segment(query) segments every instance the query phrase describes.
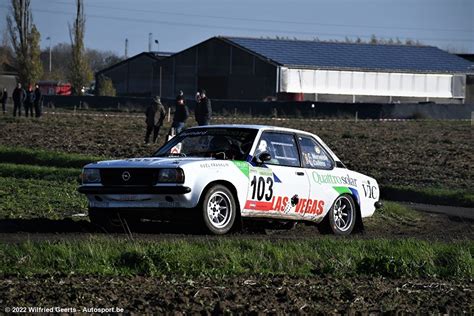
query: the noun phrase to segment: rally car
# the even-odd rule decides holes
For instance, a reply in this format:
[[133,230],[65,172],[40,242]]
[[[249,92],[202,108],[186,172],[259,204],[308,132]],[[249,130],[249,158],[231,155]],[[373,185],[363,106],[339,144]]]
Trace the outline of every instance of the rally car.
[[177,135],[155,152],[152,157],[105,161],[88,164],[83,168],[81,185],[78,190],[87,196],[89,203],[89,214],[91,221],[101,225],[107,225],[118,220],[166,219],[173,218],[190,219],[196,223],[200,223],[212,234],[225,234],[241,224],[245,219],[256,219],[292,223],[300,221],[316,224],[322,232],[346,235],[362,227],[362,218],[371,216],[380,205],[378,184],[375,179],[348,169],[318,136],[304,131],[279,127],[252,125],[215,125],[190,128]]

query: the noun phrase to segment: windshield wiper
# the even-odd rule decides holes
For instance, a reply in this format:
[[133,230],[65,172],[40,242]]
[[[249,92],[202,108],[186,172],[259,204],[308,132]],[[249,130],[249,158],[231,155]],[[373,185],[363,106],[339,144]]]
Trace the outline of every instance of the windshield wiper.
[[166,153],[164,154],[160,154],[153,157],[186,157],[187,155],[183,153]]

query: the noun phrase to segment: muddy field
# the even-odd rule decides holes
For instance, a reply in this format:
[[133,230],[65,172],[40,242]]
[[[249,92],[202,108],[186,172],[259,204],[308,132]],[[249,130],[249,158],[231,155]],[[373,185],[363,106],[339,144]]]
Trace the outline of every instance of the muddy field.
[[473,280],[450,281],[435,279],[402,279],[392,280],[379,277],[365,278],[346,278],[342,279],[327,277],[301,278],[275,277],[245,277],[217,280],[203,279],[186,279],[178,280],[166,278],[134,277],[101,277],[97,278],[72,276],[70,277],[31,277],[23,278],[13,277],[0,280],[0,306],[9,309],[16,307],[40,307],[47,308],[56,307],[71,311],[83,312],[94,308],[99,309],[121,308],[125,313],[145,313],[182,315],[187,314],[218,315],[227,313],[256,315],[271,314],[305,314],[309,315],[330,314],[353,314],[358,313],[369,315],[405,313],[416,314],[472,314],[474,310]]
[[[417,121],[403,122],[337,121],[277,120],[257,118],[216,118],[212,123],[235,123],[275,125],[302,129],[318,134],[346,164],[350,168],[377,178],[381,184],[424,186],[471,190],[474,180],[471,163],[474,155],[473,129],[469,122]],[[89,113],[93,115],[71,115],[71,111],[59,114],[48,113],[39,120],[23,118],[0,117],[1,145],[48,149],[59,151],[118,157],[146,156],[151,154],[162,144],[169,129],[169,123],[165,124],[160,133],[159,144],[145,145],[143,141],[145,128],[144,116],[115,113]],[[190,117],[188,124],[195,124]]]
[[[416,313],[427,314],[474,314],[473,279],[451,280],[433,278],[419,279],[388,279],[380,277],[364,277],[338,278],[319,276],[308,278],[245,276],[228,279],[186,279],[157,278],[138,276],[120,277],[72,276],[3,276],[0,280],[0,312],[11,311],[13,307],[60,307],[66,311],[88,312],[82,308],[119,308],[131,313],[216,314],[349,314]],[[375,177],[382,184],[424,186],[471,190],[473,182],[472,159],[474,155],[473,130],[469,122],[374,122],[275,120],[240,118],[214,120],[214,123],[239,123],[275,125],[302,129],[318,134],[350,168]],[[144,117],[124,114],[74,115],[62,112],[61,114],[47,114],[39,120],[22,118],[0,117],[0,145],[15,146],[115,157],[149,156],[159,145],[144,145]],[[349,238],[413,238],[432,241],[474,240],[474,221],[437,214],[415,212],[413,217],[408,219],[379,214],[366,221],[366,232]],[[102,230],[81,219],[48,220],[44,219],[1,219],[0,224],[0,242],[49,241],[88,238],[92,235],[107,235]],[[315,227],[298,224],[294,230],[247,231],[224,237],[211,237],[189,232],[185,226],[162,226],[148,223],[133,232],[133,239],[149,240],[219,238],[286,239],[313,239],[321,236]],[[160,145],[170,127],[168,122],[160,132]],[[111,237],[129,239],[125,233]]]

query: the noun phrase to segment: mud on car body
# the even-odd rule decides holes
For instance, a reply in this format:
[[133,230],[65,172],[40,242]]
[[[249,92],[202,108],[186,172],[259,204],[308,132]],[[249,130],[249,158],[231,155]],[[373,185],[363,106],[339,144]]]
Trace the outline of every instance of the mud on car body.
[[145,218],[180,218],[199,219],[208,231],[215,234],[226,234],[242,219],[258,219],[289,222],[302,221],[316,224],[322,232],[349,235],[357,225],[361,225],[362,218],[371,216],[379,205],[379,188],[375,179],[348,169],[318,136],[303,131],[269,126],[239,125],[215,125],[187,129],[169,141],[151,157],[96,162],[86,165],[83,170],[79,192],[86,194],[89,202],[89,215],[92,221],[104,226],[126,217],[130,221]]

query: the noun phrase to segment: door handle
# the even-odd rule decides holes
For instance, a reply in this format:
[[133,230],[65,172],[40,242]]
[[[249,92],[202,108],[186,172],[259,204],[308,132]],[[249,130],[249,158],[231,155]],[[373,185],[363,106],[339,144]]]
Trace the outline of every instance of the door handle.
[[304,176],[304,172],[296,172],[296,175],[300,176]]

